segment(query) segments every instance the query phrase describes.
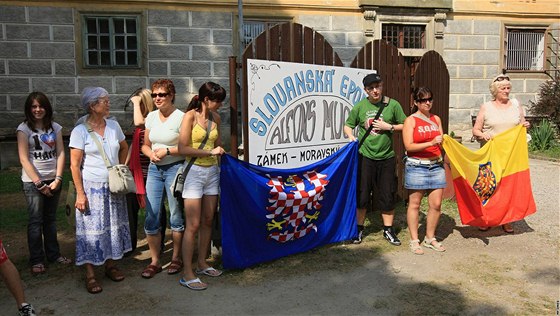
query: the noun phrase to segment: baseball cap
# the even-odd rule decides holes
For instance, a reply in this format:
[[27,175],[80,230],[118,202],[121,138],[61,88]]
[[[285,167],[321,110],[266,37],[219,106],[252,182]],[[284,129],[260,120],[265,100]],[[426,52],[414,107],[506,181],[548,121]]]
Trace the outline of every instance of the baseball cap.
[[373,83],[377,83],[382,81],[382,79],[380,75],[376,73],[372,73],[367,75],[366,75],[363,80],[363,82],[364,86],[368,86],[372,84]]

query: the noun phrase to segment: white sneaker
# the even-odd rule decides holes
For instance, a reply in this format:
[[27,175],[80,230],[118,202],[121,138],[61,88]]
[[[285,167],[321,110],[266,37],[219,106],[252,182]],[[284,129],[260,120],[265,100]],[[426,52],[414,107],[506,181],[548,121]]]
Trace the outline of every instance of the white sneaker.
[[31,305],[27,303],[23,303],[21,306],[21,308],[19,310],[19,315],[22,316],[36,316],[36,313],[32,305]]

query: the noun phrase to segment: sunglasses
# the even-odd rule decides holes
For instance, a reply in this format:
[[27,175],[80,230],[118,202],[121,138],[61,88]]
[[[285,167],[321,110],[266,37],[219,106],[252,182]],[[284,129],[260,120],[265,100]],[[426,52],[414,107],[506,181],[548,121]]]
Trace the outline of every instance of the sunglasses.
[[505,80],[509,81],[511,79],[507,76],[501,76],[497,77],[494,81],[494,82],[498,81],[502,81]]
[[416,101],[419,103],[431,102],[433,101],[433,97],[428,97],[430,98],[425,98],[417,99]]
[[163,98],[167,97],[170,94],[168,93],[151,93],[151,97],[154,98],[158,97]]

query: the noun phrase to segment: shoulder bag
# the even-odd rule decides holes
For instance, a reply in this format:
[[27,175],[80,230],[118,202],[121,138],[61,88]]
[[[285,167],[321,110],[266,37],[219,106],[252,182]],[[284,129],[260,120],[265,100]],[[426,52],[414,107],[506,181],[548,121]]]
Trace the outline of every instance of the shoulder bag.
[[[174,197],[178,199],[182,198],[182,194],[184,186],[184,182],[189,171],[197,157],[192,157],[189,161],[185,160],[183,164],[178,170],[176,174],[173,182],[170,188],[171,192],[172,192]],[[207,125],[206,133],[205,137],[198,148],[198,149],[202,149],[205,145],[209,137],[213,120],[213,116],[210,112],[209,121]]]
[[96,144],[108,170],[109,178],[109,188],[111,193],[118,194],[136,193],[136,185],[132,174],[128,166],[124,164],[111,165],[97,137],[94,133],[89,124],[85,123],[85,124],[90,135]]

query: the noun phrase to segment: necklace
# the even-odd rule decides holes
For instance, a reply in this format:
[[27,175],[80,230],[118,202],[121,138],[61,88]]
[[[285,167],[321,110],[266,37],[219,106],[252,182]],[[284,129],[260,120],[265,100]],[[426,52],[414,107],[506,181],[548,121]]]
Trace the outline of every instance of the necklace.
[[87,121],[87,122],[90,126],[92,128],[96,128],[94,129],[101,128],[105,127],[106,123],[104,119],[101,123],[94,123],[90,121]]

